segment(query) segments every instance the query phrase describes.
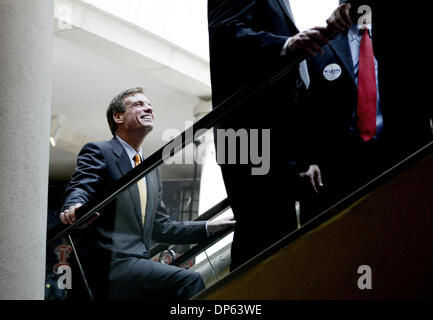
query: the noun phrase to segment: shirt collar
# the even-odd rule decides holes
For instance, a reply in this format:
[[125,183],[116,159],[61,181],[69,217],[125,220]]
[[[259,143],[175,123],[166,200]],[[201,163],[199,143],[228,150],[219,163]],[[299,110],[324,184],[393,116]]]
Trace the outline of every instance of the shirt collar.
[[[348,31],[348,35],[349,39],[353,40],[357,38],[358,39],[362,38],[361,37],[361,35],[359,33],[360,29],[358,24],[353,24],[351,28]],[[367,24],[367,26],[369,30],[370,37],[372,38],[372,24],[370,23],[371,24]]]
[[123,139],[116,135],[115,137],[116,137],[123,147],[125,151],[126,151],[129,158],[129,159],[133,159],[133,158],[137,152],[140,156],[142,160],[143,158],[142,154],[142,150],[141,146],[138,152],[133,148],[126,142]]

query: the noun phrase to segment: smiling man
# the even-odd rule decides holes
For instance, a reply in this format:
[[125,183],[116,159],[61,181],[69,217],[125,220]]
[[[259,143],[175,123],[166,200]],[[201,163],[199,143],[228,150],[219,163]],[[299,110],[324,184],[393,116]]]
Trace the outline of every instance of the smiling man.
[[[206,239],[210,234],[235,224],[232,219],[218,220],[210,222],[181,222],[169,220],[162,198],[162,184],[158,169],[148,174],[136,184],[121,193],[115,199],[102,209],[98,218],[87,225],[81,231],[79,246],[87,250],[82,259],[90,285],[96,299],[187,299],[205,288],[204,284],[199,274],[192,271],[151,261],[149,256],[151,239],[158,242],[177,244],[197,243]],[[75,210],[90,199],[94,195],[124,175],[143,160],[141,144],[154,127],[153,109],[142,88],[134,88],[123,91],[113,99],[107,110],[107,120],[114,139],[107,141],[86,144],[79,154],[76,167],[66,191],[64,211],[60,213],[60,218],[64,224],[73,224],[76,219]]]

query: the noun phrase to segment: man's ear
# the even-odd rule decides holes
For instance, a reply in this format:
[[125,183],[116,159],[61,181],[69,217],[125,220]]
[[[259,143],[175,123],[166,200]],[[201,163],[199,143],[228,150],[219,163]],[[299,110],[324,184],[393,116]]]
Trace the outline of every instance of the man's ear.
[[123,113],[114,113],[113,116],[114,121],[118,124],[124,123],[123,122]]

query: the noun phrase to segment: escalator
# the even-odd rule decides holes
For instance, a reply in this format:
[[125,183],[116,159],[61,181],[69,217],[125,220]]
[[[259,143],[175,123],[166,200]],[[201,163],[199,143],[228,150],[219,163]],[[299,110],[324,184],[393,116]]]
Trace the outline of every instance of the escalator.
[[[433,149],[431,143],[344,199],[243,265],[224,277],[220,277],[204,291],[194,299],[251,299],[369,299],[433,297],[433,257],[431,250],[433,243]],[[306,56],[300,56],[275,75],[263,82],[247,84],[184,132],[151,155],[140,164],[82,206],[77,221],[72,225],[66,226],[59,224],[48,231],[47,246],[65,238],[70,244],[89,297],[93,297],[72,241],[71,235],[120,194],[201,135],[203,131],[210,130],[248,99],[299,66]],[[207,242],[197,245],[173,261],[173,265],[182,266],[232,231],[227,230],[209,238]],[[229,201],[225,199],[210,209],[196,220],[211,219],[229,207]],[[151,249],[150,257],[168,249],[167,245],[160,244]],[[225,264],[220,270],[227,270]]]
[[223,279],[196,296],[196,300],[225,300],[346,299],[424,299],[433,297],[433,155],[432,142],[413,155],[403,161],[297,230],[246,263]]
[[[433,289],[433,232],[433,142],[430,143],[320,214],[234,271],[228,273],[230,246],[226,246],[219,254],[226,261],[216,268],[212,265],[216,258],[208,258],[209,264],[201,263],[196,270],[202,274],[213,272],[216,279],[208,281],[206,289],[192,299],[199,300],[244,300],[343,299],[402,299],[433,298]],[[49,233],[47,245],[66,235],[71,244],[83,282],[91,299],[93,298],[70,235],[102,204],[89,203],[89,211],[72,226],[59,226]],[[227,229],[213,235],[206,241],[195,246],[172,261],[172,265],[183,266],[229,234],[231,230]],[[224,199],[195,220],[210,220],[230,208],[228,199]],[[159,244],[152,248],[150,255],[155,256],[169,249],[169,245]],[[136,175],[127,178],[134,180],[145,171],[136,171]],[[81,296],[86,296],[85,287]]]

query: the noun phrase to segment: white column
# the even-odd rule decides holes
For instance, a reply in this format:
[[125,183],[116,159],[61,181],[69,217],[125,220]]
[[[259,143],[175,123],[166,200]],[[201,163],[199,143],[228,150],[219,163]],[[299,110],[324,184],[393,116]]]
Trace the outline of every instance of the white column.
[[54,16],[54,1],[46,0],[0,0],[0,19],[1,23],[0,44],[0,185],[0,299],[44,299],[47,204],[51,99],[51,75]]

